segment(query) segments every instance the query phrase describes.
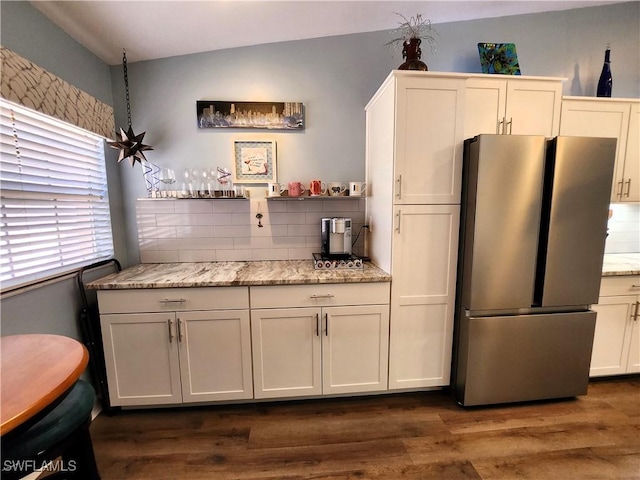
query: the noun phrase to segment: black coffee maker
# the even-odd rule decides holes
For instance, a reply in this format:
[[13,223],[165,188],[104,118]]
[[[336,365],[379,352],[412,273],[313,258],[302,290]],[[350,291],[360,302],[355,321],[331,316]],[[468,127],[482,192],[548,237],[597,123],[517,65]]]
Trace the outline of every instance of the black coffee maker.
[[351,239],[352,235],[352,218],[335,217],[331,218],[321,218],[321,252],[324,257],[331,258],[350,258],[352,251]]

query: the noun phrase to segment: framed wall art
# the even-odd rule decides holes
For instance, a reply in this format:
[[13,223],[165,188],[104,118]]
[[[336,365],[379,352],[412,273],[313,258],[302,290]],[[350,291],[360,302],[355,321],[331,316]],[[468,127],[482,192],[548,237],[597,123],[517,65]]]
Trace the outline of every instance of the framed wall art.
[[254,102],[232,101],[203,100],[196,102],[198,127],[202,129],[213,128],[232,128],[255,129],[288,130],[303,130],[305,125],[304,110],[303,104],[298,102]]
[[238,140],[234,142],[234,160],[233,165],[234,183],[268,183],[277,181],[276,156],[276,141],[246,141]]

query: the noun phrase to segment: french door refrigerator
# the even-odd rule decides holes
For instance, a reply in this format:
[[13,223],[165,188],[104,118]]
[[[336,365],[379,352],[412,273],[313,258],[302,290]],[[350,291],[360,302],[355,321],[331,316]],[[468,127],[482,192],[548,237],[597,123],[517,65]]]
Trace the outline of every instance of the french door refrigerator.
[[596,315],[589,307],[598,300],[616,146],[616,138],[557,137],[550,140],[540,136],[500,135],[480,135],[465,141],[452,383],[454,398],[460,405],[469,406],[569,397],[586,394]]

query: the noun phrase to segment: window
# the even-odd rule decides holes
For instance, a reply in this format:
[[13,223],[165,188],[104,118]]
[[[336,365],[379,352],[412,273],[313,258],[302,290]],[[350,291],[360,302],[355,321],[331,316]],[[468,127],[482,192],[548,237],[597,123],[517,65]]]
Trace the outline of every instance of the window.
[[77,268],[113,256],[113,247],[104,156],[104,140],[100,136],[4,100],[0,98],[0,202],[0,285],[3,290],[72,271]]

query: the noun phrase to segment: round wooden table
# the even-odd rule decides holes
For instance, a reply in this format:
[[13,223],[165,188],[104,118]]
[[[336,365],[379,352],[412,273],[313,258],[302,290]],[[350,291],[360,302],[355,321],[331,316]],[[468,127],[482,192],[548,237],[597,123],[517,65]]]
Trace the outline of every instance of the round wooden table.
[[65,336],[42,334],[27,334],[0,337],[0,435],[4,435],[35,415],[40,412],[73,386],[87,366],[89,355],[84,345],[76,340]]

